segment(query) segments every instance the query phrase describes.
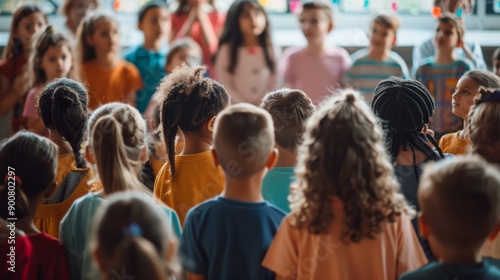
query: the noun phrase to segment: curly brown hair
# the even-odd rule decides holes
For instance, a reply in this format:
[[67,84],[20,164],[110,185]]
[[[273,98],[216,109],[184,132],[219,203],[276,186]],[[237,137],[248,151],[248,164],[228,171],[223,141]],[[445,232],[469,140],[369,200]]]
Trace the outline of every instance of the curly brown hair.
[[402,194],[398,192],[399,186],[394,176],[393,168],[384,147],[382,130],[378,125],[375,117],[365,102],[359,98],[357,92],[345,91],[340,96],[328,99],[323,103],[319,111],[311,117],[307,124],[304,139],[299,151],[298,165],[296,170],[297,182],[293,185],[291,206],[292,212],[292,225],[299,228],[306,226],[311,234],[323,234],[328,232],[334,218],[331,196],[336,196],[344,203],[345,219],[342,238],[345,243],[359,243],[364,237],[372,238],[382,231],[382,225],[385,221],[394,222],[403,212],[414,216],[414,211],[410,209]]

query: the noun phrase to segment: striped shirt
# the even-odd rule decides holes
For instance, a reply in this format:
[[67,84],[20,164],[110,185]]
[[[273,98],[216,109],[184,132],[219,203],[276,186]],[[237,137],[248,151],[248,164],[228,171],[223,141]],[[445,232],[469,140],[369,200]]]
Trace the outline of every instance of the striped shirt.
[[384,61],[380,61],[370,58],[367,48],[356,51],[351,56],[353,63],[344,76],[343,83],[346,86],[352,86],[361,93],[367,102],[370,102],[372,98],[374,89],[376,88],[380,81],[388,78],[391,76],[395,76],[402,77],[406,79],[410,77],[406,62],[395,52],[391,51],[389,57]]

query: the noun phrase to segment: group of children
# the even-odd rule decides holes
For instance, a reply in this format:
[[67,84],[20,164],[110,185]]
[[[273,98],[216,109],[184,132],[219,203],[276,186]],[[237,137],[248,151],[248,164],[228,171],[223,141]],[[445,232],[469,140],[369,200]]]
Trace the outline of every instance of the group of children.
[[[453,51],[463,43],[463,29],[455,16],[445,13],[438,19],[435,56],[414,68],[417,80],[410,80],[407,66],[392,49],[399,23],[393,15],[378,14],[370,25],[370,46],[350,57],[344,49],[325,45],[325,37],[335,27],[330,7],[320,2],[305,2],[298,20],[309,44],[305,48],[288,50],[283,59],[270,41],[268,15],[257,1],[243,0],[234,2],[226,16],[215,11],[213,1],[183,0],[172,16],[161,3],[149,2],[140,10],[138,26],[144,33],[144,45],[128,50],[123,60],[119,54],[118,22],[106,13],[91,13],[82,18],[77,30],[76,53],[70,37],[53,29],[37,6],[23,5],[13,16],[12,34],[2,70],[11,76],[2,76],[1,113],[23,108],[23,114],[13,114],[13,128],[29,127],[32,132],[21,130],[0,144],[0,202],[4,206],[0,211],[0,279],[121,279],[129,277],[140,279],[382,279],[496,279],[500,277],[500,208],[500,129],[500,77],[457,58]],[[455,123],[450,114],[463,120],[463,129],[445,126]],[[277,89],[280,78],[294,89]],[[169,49],[161,40],[168,35],[172,41]],[[85,7],[95,9],[99,3],[88,1]],[[11,264],[10,252],[15,251],[15,269]],[[330,97],[332,90],[351,86]],[[433,137],[448,132],[438,142]]]

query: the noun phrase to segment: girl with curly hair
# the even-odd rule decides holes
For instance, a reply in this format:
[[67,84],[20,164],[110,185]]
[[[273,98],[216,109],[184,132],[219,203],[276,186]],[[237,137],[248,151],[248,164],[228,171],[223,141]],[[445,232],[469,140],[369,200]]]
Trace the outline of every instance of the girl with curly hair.
[[295,172],[298,180],[293,187],[291,201],[291,212],[282,223],[262,264],[273,271],[280,277],[295,279],[395,279],[404,272],[421,267],[427,260],[420,246],[410,221],[414,213],[400,193],[390,160],[385,151],[381,128],[377,125],[377,120],[364,101],[353,92],[347,92],[342,96],[327,100],[318,112],[312,116],[307,125],[304,140],[299,151],[298,167]]

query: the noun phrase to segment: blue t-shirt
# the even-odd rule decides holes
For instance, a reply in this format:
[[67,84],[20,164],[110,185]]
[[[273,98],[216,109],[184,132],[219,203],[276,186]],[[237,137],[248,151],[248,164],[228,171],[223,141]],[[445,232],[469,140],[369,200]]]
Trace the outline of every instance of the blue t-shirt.
[[415,271],[404,274],[398,279],[403,280],[418,280],[422,279],[431,280],[445,280],[443,279],[456,280],[496,280],[500,279],[500,260],[489,258],[483,258],[483,262],[476,264],[462,265],[433,262]]
[[262,187],[262,194],[265,200],[270,202],[279,208],[286,213],[290,212],[288,197],[290,193],[290,184],[295,180],[294,167],[275,167],[270,169],[266,175],[263,180]]
[[136,98],[136,108],[142,113],[144,113],[150,101],[150,100],[161,80],[166,74],[164,69],[166,57],[168,51],[168,47],[164,47],[158,52],[146,49],[142,45],[125,50],[124,59],[135,65],[140,72],[144,87],[138,91]]
[[286,214],[268,202],[259,202],[253,203],[237,201],[220,196],[216,196],[191,209],[187,215],[181,239],[180,251],[185,269],[192,273],[206,275],[206,279],[228,280],[265,279],[274,279],[274,274],[260,265],[276,232]]

